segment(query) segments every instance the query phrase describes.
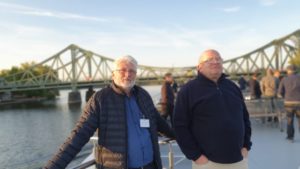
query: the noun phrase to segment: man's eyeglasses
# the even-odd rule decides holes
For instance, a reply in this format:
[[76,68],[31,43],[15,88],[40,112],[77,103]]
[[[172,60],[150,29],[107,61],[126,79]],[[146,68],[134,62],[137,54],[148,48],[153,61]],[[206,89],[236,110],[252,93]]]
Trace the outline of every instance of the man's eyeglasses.
[[211,58],[207,59],[201,62],[204,63],[213,64],[214,63],[218,64],[223,63],[223,62],[222,58]]
[[135,74],[138,72],[136,70],[130,69],[118,69],[114,71],[117,71],[121,74],[125,74],[127,72],[130,74]]

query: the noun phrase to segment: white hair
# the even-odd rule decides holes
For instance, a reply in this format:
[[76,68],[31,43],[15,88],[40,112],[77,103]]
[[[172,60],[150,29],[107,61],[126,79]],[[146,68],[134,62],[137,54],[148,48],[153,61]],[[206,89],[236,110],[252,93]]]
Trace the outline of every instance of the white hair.
[[135,67],[136,69],[138,64],[137,62],[133,57],[129,55],[125,55],[125,56],[120,57],[115,60],[114,63],[114,69],[112,70],[117,70],[118,68],[119,63],[124,62],[128,63],[132,63]]

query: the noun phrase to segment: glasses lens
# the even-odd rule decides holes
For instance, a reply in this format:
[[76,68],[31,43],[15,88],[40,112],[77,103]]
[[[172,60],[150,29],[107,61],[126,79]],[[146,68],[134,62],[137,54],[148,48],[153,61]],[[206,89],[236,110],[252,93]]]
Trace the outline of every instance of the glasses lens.
[[205,61],[203,62],[210,63],[221,63],[224,61],[220,58],[212,58],[208,59]]
[[117,69],[119,70],[115,70],[122,74],[125,74],[127,72],[130,74],[136,74],[136,71],[132,69],[126,70],[128,69]]

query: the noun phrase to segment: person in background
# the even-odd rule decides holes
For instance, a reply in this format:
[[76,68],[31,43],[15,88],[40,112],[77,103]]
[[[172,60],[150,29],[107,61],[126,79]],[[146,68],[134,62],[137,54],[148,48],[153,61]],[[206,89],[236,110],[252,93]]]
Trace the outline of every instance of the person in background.
[[275,70],[274,73],[275,82],[276,94],[276,98],[278,94],[278,90],[281,79],[281,74],[279,70]]
[[112,84],[95,93],[89,100],[74,130],[59,150],[48,162],[44,168],[47,169],[60,169],[65,168],[81,149],[89,140],[96,130],[98,130],[98,143],[95,152],[96,168],[115,169],[162,169],[158,140],[158,132],[174,139],[174,133],[165,120],[160,117],[148,92],[135,84],[137,69],[137,62],[132,56],[124,56],[115,60],[112,75]]
[[89,86],[88,91],[86,92],[86,96],[85,99],[87,103],[88,101],[95,92],[95,89],[94,91],[93,86]]
[[255,72],[251,77],[251,78],[248,83],[249,85],[249,90],[251,99],[260,99],[261,97],[262,91],[261,93],[260,85],[257,79],[257,75]]
[[244,76],[241,76],[238,81],[239,86],[242,91],[246,90],[247,85],[248,85],[246,80],[245,80]]
[[163,84],[161,88],[161,116],[166,120],[169,115],[170,117],[171,125],[172,123],[172,118],[174,106],[174,92],[172,86],[171,86],[173,82],[173,78],[171,73],[166,73],[164,76],[164,80]]
[[193,169],[248,169],[247,156],[252,144],[250,140],[251,136],[251,126],[247,109],[241,91],[237,85],[226,77],[223,73],[222,59],[219,53],[215,50],[210,49],[203,52],[199,60],[197,68],[198,72],[198,76],[194,79],[183,85],[178,93],[174,110],[174,128],[178,144],[185,156],[193,161],[192,164]]
[[287,77],[284,77],[281,81],[278,91],[279,97],[283,97],[284,99],[284,104],[287,115],[287,139],[292,142],[293,142],[295,129],[294,128],[294,116],[296,115],[298,119],[298,128],[300,132],[300,75],[295,73],[296,67],[293,65],[291,65],[287,67]]
[[[273,113],[278,110],[276,110],[275,100],[276,92],[276,80],[274,76],[273,75],[273,71],[272,69],[268,69],[266,70],[266,74],[261,80],[261,85],[260,85],[263,97],[265,101],[266,105],[266,112],[269,113]],[[268,121],[270,121],[273,119],[270,117],[269,116]]]
[[172,88],[174,93],[176,94],[178,91],[178,86],[177,82],[173,79]]

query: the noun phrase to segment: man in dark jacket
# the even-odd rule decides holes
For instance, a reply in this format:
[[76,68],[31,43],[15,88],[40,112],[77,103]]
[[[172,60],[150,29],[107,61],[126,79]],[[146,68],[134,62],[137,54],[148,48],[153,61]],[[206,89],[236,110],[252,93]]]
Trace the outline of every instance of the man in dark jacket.
[[247,159],[247,154],[251,147],[251,129],[248,112],[245,105],[242,94],[239,88],[223,74],[222,59],[219,53],[215,50],[207,50],[200,57],[197,68],[198,72],[198,76],[193,80],[182,86],[177,96],[174,112],[174,127],[178,144],[187,158],[193,160],[192,164],[194,169],[244,169],[248,168]]
[[241,76],[238,80],[238,83],[241,91],[247,90],[246,89],[246,88],[248,84],[244,77],[245,76]]
[[95,89],[94,91],[93,86],[89,86],[88,91],[86,92],[86,96],[85,99],[87,103],[88,101],[95,92]]
[[284,98],[284,104],[287,115],[287,139],[293,142],[295,129],[294,128],[294,116],[296,115],[298,119],[299,130],[300,132],[300,75],[295,73],[296,67],[293,65],[291,65],[287,67],[287,77],[284,77],[281,82],[278,89],[279,95],[280,96]]
[[261,94],[262,94],[260,85],[258,79],[257,81],[257,76],[258,76],[255,72],[251,77],[251,79],[249,81],[249,86],[250,98],[253,99],[259,99],[261,98]]
[[173,78],[171,73],[166,73],[164,77],[164,81],[162,86],[161,89],[161,114],[164,119],[167,119],[168,116],[170,116],[171,124],[172,122],[172,118],[174,106],[174,92],[171,85],[173,82]]
[[95,153],[96,164],[97,168],[106,169],[161,169],[162,167],[159,149],[157,131],[169,137],[174,137],[174,134],[166,122],[161,118],[156,109],[149,94],[143,89],[135,85],[135,81],[137,72],[137,63],[135,59],[130,56],[124,56],[116,60],[112,74],[113,81],[111,85],[95,93],[89,100],[74,130],[59,150],[46,165],[45,168],[50,169],[58,169],[65,168],[69,163],[87,142],[98,128],[98,144]]

